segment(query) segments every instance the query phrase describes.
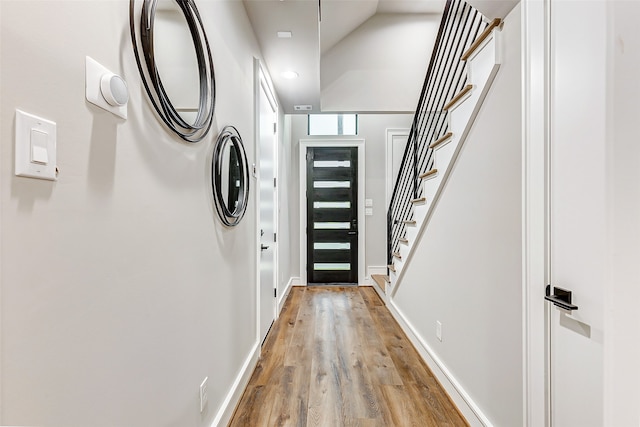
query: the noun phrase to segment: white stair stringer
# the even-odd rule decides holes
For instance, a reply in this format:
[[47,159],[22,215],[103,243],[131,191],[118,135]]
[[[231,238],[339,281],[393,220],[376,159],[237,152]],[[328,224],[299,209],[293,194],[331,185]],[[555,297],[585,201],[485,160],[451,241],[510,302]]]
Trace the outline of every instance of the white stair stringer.
[[414,206],[413,218],[416,222],[416,226],[406,226],[406,236],[409,245],[400,245],[400,252],[402,260],[394,259],[396,273],[390,272],[390,284],[389,288],[393,297],[402,281],[404,271],[411,262],[412,256],[431,217],[448,178],[452,171],[457,157],[496,75],[501,64],[500,49],[500,27],[494,29],[489,37],[480,45],[466,62],[468,81],[473,87],[470,93],[448,109],[449,131],[454,135],[448,140],[434,149],[435,162],[433,167],[438,169],[438,173],[423,180],[423,196],[427,199],[425,204],[418,206]]

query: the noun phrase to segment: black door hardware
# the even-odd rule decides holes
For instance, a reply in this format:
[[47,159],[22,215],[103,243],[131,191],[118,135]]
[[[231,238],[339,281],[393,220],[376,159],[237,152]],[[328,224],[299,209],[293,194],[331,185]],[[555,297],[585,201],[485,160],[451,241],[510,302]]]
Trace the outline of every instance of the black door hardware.
[[555,294],[551,295],[551,285],[547,285],[546,290],[545,300],[552,302],[556,306],[569,311],[577,310],[579,306],[572,304],[572,292],[558,287],[554,287],[554,293]]

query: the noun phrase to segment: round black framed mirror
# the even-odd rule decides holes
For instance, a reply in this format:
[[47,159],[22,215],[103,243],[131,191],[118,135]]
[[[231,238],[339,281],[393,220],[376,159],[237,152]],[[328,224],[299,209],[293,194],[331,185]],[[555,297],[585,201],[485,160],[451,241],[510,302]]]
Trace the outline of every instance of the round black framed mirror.
[[214,201],[219,218],[226,226],[236,226],[241,220],[247,208],[249,191],[249,167],[242,139],[235,127],[231,126],[226,126],[219,135],[213,151],[211,175]]
[[202,140],[210,130],[213,120],[216,93],[213,61],[208,41],[199,12],[193,0],[130,0],[130,30],[135,58],[145,89],[154,108],[162,121],[177,135],[185,141],[192,143]]

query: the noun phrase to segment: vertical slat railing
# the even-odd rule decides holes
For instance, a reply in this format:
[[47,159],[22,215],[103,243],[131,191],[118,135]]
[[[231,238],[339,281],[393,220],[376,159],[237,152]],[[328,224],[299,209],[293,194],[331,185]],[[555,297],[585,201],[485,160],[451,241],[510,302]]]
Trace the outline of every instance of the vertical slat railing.
[[429,146],[434,140],[447,132],[447,112],[443,109],[447,102],[463,89],[467,81],[464,62],[459,59],[488,24],[479,12],[462,0],[447,0],[413,121],[398,176],[395,183],[387,215],[387,242],[388,264],[392,263],[394,253],[399,251],[399,240],[406,232],[406,225],[402,222],[412,218],[412,199],[420,197],[422,192],[419,175],[433,168],[433,151]]

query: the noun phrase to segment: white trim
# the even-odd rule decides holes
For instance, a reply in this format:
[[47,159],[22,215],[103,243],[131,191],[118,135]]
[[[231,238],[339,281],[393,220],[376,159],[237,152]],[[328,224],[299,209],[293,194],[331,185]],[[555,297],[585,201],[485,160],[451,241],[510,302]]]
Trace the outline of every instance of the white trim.
[[368,266],[367,269],[367,273],[368,277],[372,277],[370,276],[374,274],[383,275],[387,275],[387,267],[386,265],[384,266]]
[[[238,404],[256,366],[259,359],[261,349],[259,343],[260,342],[256,342],[244,363],[232,386],[211,425],[212,427],[227,425],[231,419],[237,405]],[[296,277],[290,277],[284,291],[278,300],[277,317],[279,316],[292,287],[300,280]]]
[[408,140],[410,133],[410,129],[406,128],[388,128],[386,131],[386,145],[385,168],[385,206],[388,210],[396,177],[393,176],[393,139],[397,136],[406,136]]
[[388,298],[384,289],[380,288],[376,281],[372,281],[372,286],[373,288],[385,304],[386,306],[389,303]]
[[543,1],[523,1],[522,6],[522,66],[523,74],[522,97],[523,101],[522,116],[522,202],[523,276],[522,280],[523,328],[523,426],[541,426],[550,425],[550,412],[548,387],[549,381],[547,364],[546,330],[547,309],[543,298],[547,277],[547,177],[546,166],[549,140],[547,127],[548,101],[548,30],[546,26],[546,7]]
[[259,359],[260,349],[259,342],[256,342],[245,361],[242,367],[225,398],[210,427],[225,426],[228,424],[232,417],[236,407],[239,402]]
[[279,293],[278,297],[277,312],[277,317],[279,317],[285,302],[290,292],[294,282],[297,278],[291,277],[286,285],[281,295]]
[[490,427],[492,424],[454,376],[440,359],[431,349],[427,343],[417,332],[417,331],[395,304],[390,298],[386,303],[389,310],[418,352],[467,421],[472,427],[479,426]]
[[364,213],[365,209],[364,203],[365,195],[365,140],[353,138],[339,138],[334,139],[299,139],[299,169],[300,183],[299,192],[300,210],[300,264],[301,284],[307,285],[307,276],[306,272],[307,264],[307,240],[306,227],[307,223],[306,194],[306,153],[308,147],[358,147],[358,153],[358,269],[358,284],[365,284],[365,217]]

